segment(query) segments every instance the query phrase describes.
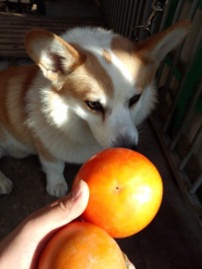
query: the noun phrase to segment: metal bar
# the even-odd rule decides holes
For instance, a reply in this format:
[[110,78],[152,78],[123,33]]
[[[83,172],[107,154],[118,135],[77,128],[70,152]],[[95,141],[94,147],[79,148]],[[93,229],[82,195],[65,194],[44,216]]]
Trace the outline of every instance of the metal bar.
[[130,38],[133,39],[134,37],[134,26],[142,27],[143,24],[146,19],[151,11],[151,3],[147,2],[143,4],[143,2],[139,2],[139,4],[138,8],[134,8],[134,13],[132,17],[132,21],[131,23],[132,27],[130,31]]
[[163,31],[163,30],[165,26],[166,21],[170,11],[170,8],[172,0],[168,0],[168,3],[166,8],[165,8],[163,16],[161,22],[159,29],[160,32]]
[[148,18],[152,12],[152,10],[151,3],[148,1],[147,1],[144,6],[143,9],[143,15],[141,21],[141,25],[144,21],[145,23],[148,19]]
[[190,158],[193,154],[196,149],[200,144],[202,140],[202,124],[201,126],[195,137],[193,142],[190,147],[188,152],[182,160],[180,164],[178,169],[181,171],[183,170]]
[[112,7],[114,2],[113,0],[109,0],[109,4],[108,7],[109,11],[112,11]]
[[199,46],[202,39],[202,29],[200,29],[200,32],[194,44],[194,48],[193,46],[191,57],[190,55],[189,65],[186,70],[184,74],[183,73],[183,78],[180,83],[179,89],[176,95],[170,112],[163,127],[163,128],[164,133],[167,129],[169,125],[175,111],[175,109],[177,105],[179,98],[183,89],[184,85],[186,81],[187,76],[191,68],[192,62],[193,64],[195,54]]
[[[183,174],[183,177],[182,175],[177,168],[176,164],[178,160],[177,156],[172,153],[174,152],[169,151],[167,147],[166,146],[168,137],[164,135],[161,131],[161,129],[158,125],[156,119],[152,116],[151,115],[150,120],[151,124],[153,128],[163,150],[166,158],[171,168],[171,170],[176,180],[180,190],[186,203],[189,207],[194,215],[193,216],[197,217],[197,221],[198,220],[200,224],[202,224],[201,215],[200,217],[201,209],[201,205],[198,199],[195,195],[189,195],[187,188],[187,187],[184,182],[184,180],[189,181],[189,179],[186,174]],[[196,209],[200,208],[200,211]]]
[[173,18],[173,23],[177,21],[178,20],[181,13],[183,4],[184,4],[184,0],[180,0],[179,2],[178,0],[178,4],[176,9],[175,14]]
[[104,4],[105,1],[102,2],[102,6],[104,6],[104,11],[106,12],[104,12],[107,18],[109,26],[110,24],[111,16],[112,12],[112,8],[113,2],[112,0],[109,0],[109,3],[107,7],[105,3]]
[[114,1],[112,0],[111,1],[110,9],[108,11],[108,20],[110,20],[110,27],[112,24],[113,13],[114,7]]
[[133,0],[133,5],[131,6],[132,10],[130,21],[130,27],[128,24],[128,30],[129,38],[132,38],[133,37],[133,33],[132,28],[133,30],[134,25],[137,25],[137,14],[140,7],[140,4],[138,0],[134,1]]
[[153,1],[152,8],[153,11],[155,16],[154,15],[153,22],[151,20],[150,31],[151,35],[157,32],[159,32],[159,30],[164,13],[168,7],[168,4],[169,0],[164,0],[166,1]]
[[194,2],[192,4],[190,11],[188,15],[188,19],[192,20],[193,19],[198,7],[198,6],[200,2],[200,0],[194,0]]
[[124,22],[124,11],[126,4],[126,2],[124,1],[120,1],[119,11],[118,15],[119,19],[118,17],[117,27],[117,31],[121,34],[122,32],[121,30],[123,26]]
[[202,183],[202,172],[197,178],[192,185],[188,190],[190,194],[194,194],[198,189],[200,187]]
[[[145,6],[145,1],[140,1],[138,10],[136,20],[136,25],[142,24],[143,20],[143,18],[141,18],[141,16],[144,10]],[[149,4],[147,3],[146,3],[147,5]]]
[[131,7],[135,7],[133,5],[137,6],[135,5],[137,5],[137,1],[129,0],[127,1],[129,1],[129,5],[128,10],[128,12],[129,10],[126,24],[125,31],[125,36],[129,37],[130,33],[130,26],[133,25],[131,21],[131,17],[133,21],[133,18],[134,8]]
[[116,1],[114,1],[113,8],[112,18],[112,22],[111,25],[113,29],[114,29],[114,28],[116,17],[117,6],[118,2]]
[[105,15],[106,16],[109,27],[111,28],[112,22],[113,13],[113,9],[114,1],[112,0],[110,0],[110,6],[108,7],[105,2],[107,2],[103,0],[103,2],[101,2],[101,7],[102,5],[103,12]]
[[116,4],[114,12],[114,17],[113,28],[116,32],[117,30],[116,26],[117,26],[118,15],[119,5],[121,0],[116,0],[115,4],[116,2]]
[[178,129],[178,131],[175,136],[175,137],[172,142],[170,146],[171,150],[173,150],[178,142],[181,135],[184,129],[187,125],[187,124],[190,119],[192,112],[194,109],[194,107],[202,91],[202,81],[200,85],[197,89],[191,100],[190,105],[186,114],[181,124]]
[[104,16],[108,23],[109,26],[110,24],[111,18],[110,14],[111,6],[112,1],[110,0],[109,1],[109,6],[107,7],[106,8],[105,1],[103,0],[101,4],[101,8],[102,12],[104,15]]
[[[183,42],[174,55],[172,66],[170,69],[165,85],[165,88],[169,88],[169,86],[172,80],[172,74],[174,70],[176,67],[177,63],[179,60],[181,53],[182,50],[184,45],[184,42]],[[195,0],[191,7],[191,9],[188,16],[189,19],[193,19],[193,15],[194,16],[197,9],[197,7],[199,0]],[[181,10],[179,9],[182,8],[183,2],[178,2],[179,8],[177,6],[177,13]],[[173,21],[176,21],[180,14],[177,14],[175,18],[174,17]],[[164,130],[164,132],[167,128],[167,125],[165,125]]]
[[184,46],[185,40],[178,48],[175,52],[173,58],[172,65],[167,76],[167,79],[165,83],[165,88],[167,88],[168,89],[172,80],[173,74],[173,72],[175,69],[179,60],[182,50]]
[[114,29],[117,31],[115,32],[119,32],[119,25],[121,13],[121,6],[122,0],[117,0],[118,3],[116,11],[116,18],[114,26]]
[[122,21],[123,20],[122,24],[120,28],[120,33],[123,35],[125,35],[125,30],[127,19],[127,15],[129,3],[129,0],[124,1],[125,5],[124,5],[122,13],[123,13],[123,17]]
[[122,7],[123,1],[119,0],[119,4],[117,8],[117,16],[115,28],[118,33],[120,33],[120,24],[122,20],[121,18],[122,16]]
[[[159,29],[159,33],[160,32],[164,30],[166,21],[170,12],[170,8],[171,6],[172,0],[168,0],[168,3],[163,15]],[[165,62],[163,62],[160,67],[158,72],[158,76],[157,80],[159,81],[162,74],[163,69],[165,65]],[[171,77],[168,78],[170,79],[167,79],[166,84],[168,80],[170,82],[171,81]],[[173,69],[172,72],[174,69],[174,63],[173,65]],[[169,74],[171,73],[172,74],[171,70],[169,73]],[[178,56],[179,51],[177,54]],[[177,59],[178,61],[178,58]]]

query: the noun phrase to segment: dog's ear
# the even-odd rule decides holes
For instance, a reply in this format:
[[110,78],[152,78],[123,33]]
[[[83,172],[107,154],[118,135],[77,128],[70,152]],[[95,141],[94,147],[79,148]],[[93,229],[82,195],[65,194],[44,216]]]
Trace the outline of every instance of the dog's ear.
[[146,40],[139,43],[137,47],[138,47],[140,57],[154,61],[158,66],[160,63],[170,51],[171,51],[179,44],[180,44],[189,32],[191,24],[189,20],[184,20],[175,24],[166,30],[162,32],[156,34]]
[[26,50],[31,59],[41,68],[45,77],[50,80],[57,89],[61,88],[65,79],[65,76],[73,71],[84,62],[86,57],[84,53],[78,51],[72,46],[66,42],[58,36],[52,33],[42,29],[34,29],[26,33],[25,38],[25,44]]

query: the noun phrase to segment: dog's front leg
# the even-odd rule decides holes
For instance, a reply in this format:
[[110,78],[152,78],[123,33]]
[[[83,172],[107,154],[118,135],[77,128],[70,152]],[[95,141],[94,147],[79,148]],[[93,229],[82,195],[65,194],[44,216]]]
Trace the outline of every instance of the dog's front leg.
[[46,189],[48,193],[49,194],[53,196],[58,197],[64,196],[67,192],[68,188],[66,181],[63,174],[65,165],[63,162],[59,161],[55,161],[53,162],[45,160],[43,157],[40,157],[41,165],[42,163],[43,170],[46,174],[46,178],[47,182]]

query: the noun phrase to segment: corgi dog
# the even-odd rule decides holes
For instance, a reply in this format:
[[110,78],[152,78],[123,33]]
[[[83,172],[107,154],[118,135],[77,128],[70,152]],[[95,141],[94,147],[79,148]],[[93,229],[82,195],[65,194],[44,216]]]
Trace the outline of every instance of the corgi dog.
[[[34,29],[25,34],[25,45],[27,53],[34,62],[32,65],[13,67],[0,71],[0,157],[8,155],[18,158],[23,158],[31,154],[38,154],[47,181],[46,188],[50,195],[58,197],[65,195],[68,189],[63,173],[65,163],[82,163],[95,154],[103,149],[114,147],[136,148],[138,141],[138,126],[149,114],[156,104],[156,91],[154,85],[154,79],[156,71],[162,59],[184,39],[190,27],[190,23],[186,20],[177,23],[166,30],[138,43],[133,42],[111,31],[98,28],[75,28],[64,33],[60,37],[43,29]],[[0,190],[1,194],[9,193],[12,189],[12,182],[0,171]]]

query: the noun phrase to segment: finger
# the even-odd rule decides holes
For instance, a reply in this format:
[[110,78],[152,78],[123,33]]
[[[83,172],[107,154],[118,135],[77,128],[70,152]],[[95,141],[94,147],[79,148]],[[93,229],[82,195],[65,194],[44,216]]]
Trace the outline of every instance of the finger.
[[128,269],[136,269],[136,268],[129,260],[128,265]]
[[70,194],[58,200],[52,204],[42,209],[31,215],[29,219],[30,219],[33,225],[36,224],[36,226],[40,227],[41,232],[47,233],[68,223],[82,214],[86,207],[88,202],[89,196],[89,191],[87,183],[82,180],[81,179],[74,188]]
[[124,252],[122,252],[124,257],[127,269],[137,269],[135,267],[130,261],[127,256]]
[[58,214],[58,220],[63,221],[67,221],[69,222],[78,217],[82,214],[86,207],[88,202],[89,196],[89,190],[88,186],[86,182],[82,180],[80,180],[69,195],[62,198],[57,201],[56,201],[55,205],[52,206],[52,210],[55,210],[54,214]]

